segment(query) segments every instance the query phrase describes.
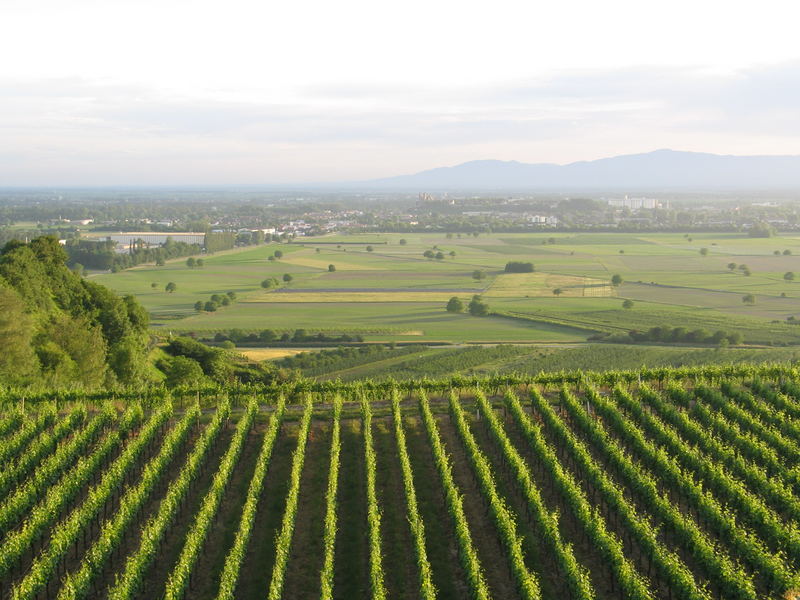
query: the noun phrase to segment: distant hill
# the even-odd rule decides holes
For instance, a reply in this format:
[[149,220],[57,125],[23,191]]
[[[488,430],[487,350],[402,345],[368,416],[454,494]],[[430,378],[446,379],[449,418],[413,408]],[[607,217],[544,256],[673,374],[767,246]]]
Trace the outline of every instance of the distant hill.
[[627,155],[561,165],[544,163],[528,164],[515,161],[483,160],[473,161],[450,167],[437,168],[413,174],[361,182],[361,185],[386,189],[533,189],[561,190],[580,189],[708,189],[731,190],[789,189],[800,188],[800,156],[738,156],[676,151],[664,149],[647,153]]

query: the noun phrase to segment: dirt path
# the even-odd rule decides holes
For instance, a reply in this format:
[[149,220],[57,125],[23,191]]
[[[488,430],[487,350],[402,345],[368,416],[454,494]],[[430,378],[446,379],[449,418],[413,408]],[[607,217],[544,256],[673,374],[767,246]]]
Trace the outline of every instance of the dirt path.
[[338,528],[335,551],[334,596],[337,600],[349,600],[369,597],[369,559],[366,510],[366,484],[365,463],[361,422],[357,419],[348,419],[341,422],[341,457],[338,499]]
[[373,439],[377,457],[376,476],[376,483],[379,509],[382,515],[381,525],[383,564],[386,577],[385,581],[390,598],[404,600],[416,600],[419,596],[419,573],[416,563],[414,544],[407,516],[407,506],[400,461],[397,451],[393,420],[389,418],[373,419]]
[[309,434],[303,471],[301,476],[300,493],[291,549],[291,554],[288,562],[283,594],[283,598],[315,598],[319,596],[320,588],[320,573],[324,556],[324,523],[326,506],[325,497],[328,476],[332,425],[330,421],[313,423]]

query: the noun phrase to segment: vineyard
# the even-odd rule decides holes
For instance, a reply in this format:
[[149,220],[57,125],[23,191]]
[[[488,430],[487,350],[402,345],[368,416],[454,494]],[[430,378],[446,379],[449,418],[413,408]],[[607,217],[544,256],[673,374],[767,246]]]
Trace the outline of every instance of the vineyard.
[[800,599],[800,375],[788,366],[744,366],[672,369],[396,382],[332,382],[260,389],[196,390],[168,397],[83,396],[68,393],[22,399],[6,392],[0,430],[0,598],[27,599],[368,599],[627,599],[631,600]]

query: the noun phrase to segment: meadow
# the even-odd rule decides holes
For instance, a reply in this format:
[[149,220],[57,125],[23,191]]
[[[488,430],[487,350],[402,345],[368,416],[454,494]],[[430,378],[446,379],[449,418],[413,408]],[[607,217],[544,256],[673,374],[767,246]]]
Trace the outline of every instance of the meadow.
[[[113,274],[96,274],[91,277],[122,294],[135,294],[151,314],[153,329],[175,332],[212,332],[238,328],[249,332],[270,328],[279,332],[302,328],[314,332],[344,332],[364,335],[366,341],[461,342],[573,342],[585,340],[589,335],[664,325],[742,332],[746,343],[789,344],[800,341],[800,329],[785,320],[800,315],[800,237],[749,238],[746,234],[621,234],[571,233],[450,235],[432,234],[357,234],[295,239],[292,243],[263,245],[204,257],[205,267],[189,269],[181,259],[161,267],[143,266]],[[446,301],[454,295],[467,304],[474,294],[480,294],[494,312],[525,317],[520,319],[491,315],[483,318],[445,312]],[[236,293],[238,301],[213,313],[195,312],[194,303],[228,291]],[[530,261],[536,266],[534,274],[504,273],[508,261]],[[275,277],[280,283],[277,289],[263,289],[260,282]],[[424,258],[426,251],[441,252],[444,259]],[[623,277],[621,286],[610,285],[614,273]],[[799,274],[796,282],[783,279],[787,271]],[[177,284],[174,293],[164,291],[168,281]],[[276,260],[267,260],[276,250],[284,254]],[[752,294],[754,303],[743,303],[744,295]],[[474,271],[481,271],[485,278],[473,279]],[[291,282],[283,284],[283,274],[291,274]],[[633,302],[632,309],[621,306],[626,299]]]

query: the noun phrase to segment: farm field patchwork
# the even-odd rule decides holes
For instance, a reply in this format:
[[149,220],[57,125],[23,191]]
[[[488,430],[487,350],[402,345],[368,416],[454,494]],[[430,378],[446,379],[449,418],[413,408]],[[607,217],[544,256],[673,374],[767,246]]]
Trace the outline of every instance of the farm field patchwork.
[[727,599],[776,600],[796,597],[800,582],[800,550],[794,533],[800,519],[798,420],[800,416],[800,382],[792,369],[745,367],[739,370],[668,370],[598,376],[588,373],[578,387],[573,377],[521,380],[510,387],[501,380],[429,380],[408,388],[337,385],[324,392],[274,388],[258,399],[241,394],[202,412],[192,401],[174,408],[169,401],[144,407],[109,402],[31,403],[26,413],[8,408],[0,419],[0,449],[2,453],[0,579],[3,597],[220,599],[373,598],[617,599]]
[[[753,239],[744,234],[618,234],[544,233],[528,234],[361,234],[300,238],[289,244],[271,244],[207,256],[203,269],[189,268],[180,260],[161,267],[144,266],[117,273],[92,275],[96,280],[122,294],[134,294],[151,314],[153,327],[174,332],[274,329],[281,332],[301,328],[314,332],[360,333],[369,341],[401,340],[409,331],[429,341],[576,341],[577,331],[552,329],[580,322],[583,339],[593,333],[658,325],[689,326],[713,330],[736,328],[748,343],[795,343],[800,341],[800,329],[785,322],[788,317],[800,317],[800,238],[793,236]],[[513,323],[506,319],[487,319],[446,314],[443,307],[452,295],[467,304],[474,294],[482,294],[491,311],[520,311],[550,319],[550,329],[532,321]],[[195,303],[225,292],[235,292],[238,301],[213,313],[195,312]],[[503,273],[508,261],[531,261],[537,271],[529,274]],[[278,289],[262,289],[261,282],[274,277],[279,282]],[[424,258],[424,251],[441,252],[442,259]],[[609,284],[614,273],[624,280],[618,288]],[[164,291],[168,281],[177,284],[174,293]],[[785,279],[784,274],[797,272],[797,281]],[[626,299],[634,303],[628,311],[621,306]],[[753,302],[743,303],[745,295],[753,295]],[[267,260],[278,250],[284,256]],[[284,284],[283,275],[291,275],[291,282]]]

